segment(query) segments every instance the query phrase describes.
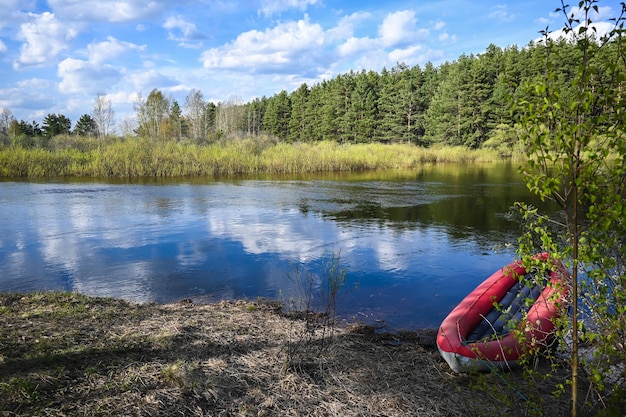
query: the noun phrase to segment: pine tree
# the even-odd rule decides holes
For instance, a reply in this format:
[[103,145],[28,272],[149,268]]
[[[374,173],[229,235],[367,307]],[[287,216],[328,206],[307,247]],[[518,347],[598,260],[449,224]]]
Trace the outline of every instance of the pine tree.
[[97,136],[98,130],[96,121],[92,117],[92,116],[88,114],[83,114],[79,119],[74,129],[74,134],[81,136]]
[[312,87],[309,92],[305,108],[304,121],[304,131],[302,136],[305,141],[320,141],[323,139],[322,120],[323,96],[323,87],[319,84]]
[[322,84],[321,106],[320,110],[321,116],[321,136],[322,140],[340,141],[340,124],[342,116],[341,108],[341,99],[338,86],[339,82],[336,78],[330,81],[324,81]]
[[70,119],[63,115],[49,114],[43,119],[43,130],[45,138],[51,138],[57,135],[65,134],[69,134],[71,129],[71,123]]
[[171,133],[171,137],[176,140],[180,141],[183,136],[183,130],[184,120],[181,109],[177,101],[173,100],[170,107],[169,116],[169,121]]
[[376,127],[378,96],[377,91],[378,77],[376,73],[372,71],[367,72],[363,71],[355,77],[354,89],[351,94],[350,106],[345,116],[345,122],[348,136],[353,143],[368,143],[373,141]]
[[289,135],[289,122],[291,118],[291,105],[289,97],[286,91],[282,90],[280,93],[269,99],[266,111],[263,120],[263,126],[266,131],[282,140],[286,140]]
[[391,72],[384,68],[381,74],[379,86],[380,93],[378,104],[379,116],[377,126],[377,140],[385,143],[389,143],[397,141],[402,137],[404,125],[402,116],[403,110],[401,106],[401,98],[399,95],[399,87],[400,81],[399,72],[404,70],[402,67],[394,67]]
[[305,141],[306,111],[309,92],[307,84],[303,83],[299,88],[292,93],[290,97],[291,107],[291,113],[289,123],[289,133],[288,138],[289,142]]

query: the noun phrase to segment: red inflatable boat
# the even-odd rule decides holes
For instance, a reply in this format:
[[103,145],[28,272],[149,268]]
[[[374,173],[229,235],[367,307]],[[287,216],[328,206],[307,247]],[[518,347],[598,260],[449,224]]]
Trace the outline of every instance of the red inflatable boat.
[[[484,281],[453,309],[440,326],[437,337],[437,346],[442,356],[454,372],[466,372],[470,370],[484,371],[493,368],[505,368],[516,364],[522,354],[539,349],[553,333],[555,326],[554,321],[566,310],[569,284],[569,275],[561,262],[550,259],[546,252],[533,258],[539,263],[546,262],[545,277],[535,276],[534,268],[528,273],[519,260],[514,262],[496,272]],[[518,337],[522,331],[525,337]]]

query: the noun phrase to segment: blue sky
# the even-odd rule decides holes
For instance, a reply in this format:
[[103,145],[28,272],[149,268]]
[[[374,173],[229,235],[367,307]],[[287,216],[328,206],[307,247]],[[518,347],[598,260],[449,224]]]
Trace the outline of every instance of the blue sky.
[[[200,90],[206,100],[217,102],[231,100],[248,101],[256,97],[271,96],[284,89],[290,92],[305,82],[310,85],[351,70],[379,70],[403,62],[410,66],[431,62],[436,65],[457,59],[462,53],[481,53],[491,43],[501,47],[512,45],[524,46],[538,37],[541,28],[560,29],[564,20],[562,15],[554,12],[561,2],[541,0],[487,0],[475,1],[455,0],[407,1],[385,0],[202,0],[4,0],[0,12],[0,108],[8,108],[18,120],[40,121],[49,113],[65,114],[74,124],[82,114],[91,113],[97,94],[108,94],[118,123],[132,119],[134,103],[139,93],[145,98],[153,88],[157,88],[183,105],[187,94],[193,89]],[[600,1],[600,15],[594,18],[598,22],[617,15],[621,9],[619,0]]]

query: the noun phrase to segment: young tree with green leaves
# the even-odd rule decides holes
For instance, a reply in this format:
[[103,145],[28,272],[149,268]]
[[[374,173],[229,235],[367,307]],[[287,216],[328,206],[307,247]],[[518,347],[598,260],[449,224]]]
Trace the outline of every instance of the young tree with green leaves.
[[[625,4],[609,36],[597,38],[592,19],[599,11],[598,0],[582,0],[576,10],[564,4],[557,10],[565,15],[565,42],[574,43],[577,52],[567,51],[576,64],[576,70],[568,81],[564,71],[551,54],[565,51],[544,32],[546,70],[544,79],[527,85],[526,96],[518,101],[517,110],[529,159],[523,170],[528,187],[543,199],[554,200],[561,209],[559,217],[553,217],[520,203],[528,223],[528,231],[520,240],[520,251],[527,258],[538,249],[565,261],[571,271],[571,315],[563,325],[568,331],[559,334],[561,342],[571,345],[571,374],[572,416],[576,416],[583,398],[579,397],[579,380],[585,371],[595,392],[597,403],[607,407],[607,415],[622,415],[626,407],[625,375],[626,351],[626,218],[626,104],[623,92],[626,81],[626,59],[622,46]],[[563,340],[569,333],[572,342]]]
[[171,100],[165,96],[162,92],[157,89],[153,89],[144,102],[140,94],[135,102],[135,109],[138,122],[138,126],[137,130],[139,135],[155,140],[163,138],[163,133],[162,131],[164,126],[163,122],[169,117],[170,106]]

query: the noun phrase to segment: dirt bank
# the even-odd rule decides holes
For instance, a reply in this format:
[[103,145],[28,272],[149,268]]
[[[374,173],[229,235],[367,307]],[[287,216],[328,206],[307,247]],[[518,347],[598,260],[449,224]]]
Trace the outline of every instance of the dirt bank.
[[569,401],[563,396],[557,400],[551,396],[555,381],[537,381],[531,388],[521,376],[521,371],[503,375],[460,376],[453,374],[441,359],[428,332],[380,334],[365,326],[333,328],[305,326],[305,320],[285,316],[274,302],[224,302],[208,305],[196,305],[188,301],[170,305],[132,304],[121,300],[85,297],[77,294],[55,292],[30,294],[0,294],[0,414],[4,416],[60,415],[189,416],[214,415],[263,416],[267,415],[346,416],[445,416],[499,415],[523,416],[541,411],[548,415],[562,415],[568,413]]

